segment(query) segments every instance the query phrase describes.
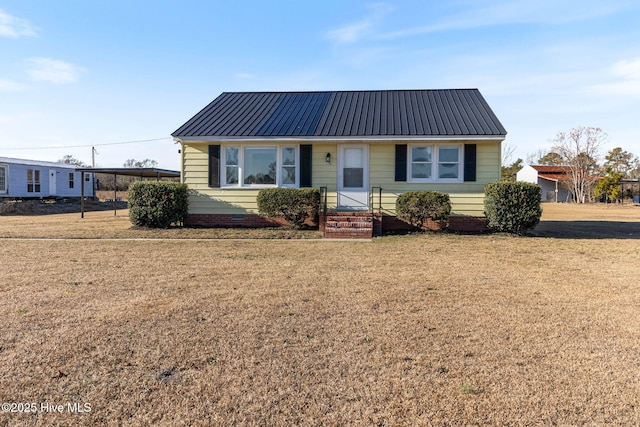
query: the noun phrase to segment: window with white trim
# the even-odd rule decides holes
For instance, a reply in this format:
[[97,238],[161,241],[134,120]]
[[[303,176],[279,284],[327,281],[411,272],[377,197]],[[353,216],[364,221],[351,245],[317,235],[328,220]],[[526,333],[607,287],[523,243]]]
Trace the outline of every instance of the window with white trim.
[[298,146],[260,146],[236,145],[234,146],[224,146],[222,150],[221,185],[225,187],[257,188],[272,187],[299,187],[299,171]]
[[281,185],[285,187],[294,187],[298,185],[299,178],[298,175],[299,171],[298,164],[298,158],[297,147],[281,147]]
[[409,158],[407,163],[408,171],[408,180],[411,182],[463,182],[463,176],[462,145],[437,145],[410,145],[409,153]]
[[27,193],[37,193],[41,192],[40,170],[35,169],[27,169]]
[[0,193],[4,194],[7,193],[8,189],[7,179],[8,173],[8,166],[6,165],[0,165]]
[[74,183],[75,173],[71,172],[73,173],[69,173],[69,189],[73,189],[74,187],[75,181]]

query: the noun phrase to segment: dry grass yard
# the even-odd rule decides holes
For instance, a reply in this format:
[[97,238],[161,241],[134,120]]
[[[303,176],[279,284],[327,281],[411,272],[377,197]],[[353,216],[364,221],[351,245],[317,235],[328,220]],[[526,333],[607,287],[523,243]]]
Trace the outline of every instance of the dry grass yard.
[[[113,213],[90,213],[86,219],[62,215],[0,218],[0,325],[0,401],[14,403],[2,410],[36,407],[35,413],[0,413],[0,425],[162,425],[173,426],[246,425],[274,426],[313,425],[639,425],[640,416],[640,207],[544,205],[543,221],[532,237],[519,238],[501,235],[462,236],[449,233],[378,238],[370,242],[303,240],[170,240],[174,237],[216,237],[201,230],[132,231],[126,217],[113,217]],[[168,237],[164,240],[88,240],[84,237]],[[71,240],[15,239],[50,236],[78,238]]]

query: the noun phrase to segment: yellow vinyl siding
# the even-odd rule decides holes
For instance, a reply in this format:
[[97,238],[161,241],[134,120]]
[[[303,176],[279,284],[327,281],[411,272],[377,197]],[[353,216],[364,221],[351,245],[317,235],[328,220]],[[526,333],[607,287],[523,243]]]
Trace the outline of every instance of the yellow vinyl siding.
[[[256,200],[259,189],[212,188],[208,186],[208,145],[223,145],[216,142],[209,143],[185,143],[183,147],[183,181],[191,191],[189,212],[193,214],[254,214],[258,213]],[[337,145],[333,143],[314,144],[312,151],[312,186],[318,188],[322,186],[327,187],[329,193],[327,199],[329,208],[335,208],[337,201],[336,189],[337,181]],[[331,153],[331,164],[326,162],[326,153]]]
[[191,143],[183,145],[184,163],[184,170],[183,181],[191,189],[189,212],[193,214],[244,214],[257,213],[257,206],[256,199],[259,189],[230,189],[212,188],[208,186],[208,149],[209,143]]
[[[500,179],[500,141],[467,141],[477,145],[476,182],[450,183],[421,183],[395,182],[395,144],[370,144],[370,187],[383,187],[382,202],[382,209],[384,213],[395,215],[395,205],[398,195],[404,192],[426,190],[437,191],[449,194],[452,206],[452,214],[475,216],[484,216],[484,184]],[[373,197],[375,207],[378,208],[378,195],[376,192]]]
[[[406,144],[402,141],[380,142],[370,143],[369,156],[369,187],[383,187],[382,208],[385,213],[395,215],[395,203],[398,195],[407,191],[432,190],[450,194],[453,214],[476,216],[484,216],[484,184],[500,180],[500,163],[501,143],[497,141],[465,141],[477,145],[476,181],[457,183],[412,183],[395,181],[395,143]],[[193,214],[246,214],[257,213],[256,198],[259,190],[251,189],[209,188],[208,183],[208,145],[219,144],[215,142],[203,142],[201,143],[184,143],[182,158],[183,181],[192,191],[189,211]],[[335,209],[337,204],[337,143],[329,141],[318,143],[314,141],[312,151],[312,184],[314,188],[328,187],[328,209]],[[376,209],[378,205],[378,193],[372,195]],[[327,153],[331,154],[331,164],[326,162]]]
[[[337,205],[337,144],[334,143],[330,144],[323,143],[321,144],[314,144],[312,150],[312,186],[316,188],[326,187],[328,192],[327,199],[327,207],[330,209],[335,209]],[[331,162],[327,164],[326,159],[327,152],[331,157]]]

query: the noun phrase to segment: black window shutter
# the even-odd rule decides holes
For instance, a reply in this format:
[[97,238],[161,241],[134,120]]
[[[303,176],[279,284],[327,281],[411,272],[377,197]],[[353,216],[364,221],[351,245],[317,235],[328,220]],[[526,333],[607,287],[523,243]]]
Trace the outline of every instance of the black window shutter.
[[407,144],[397,144],[395,147],[395,181],[407,181]]
[[464,144],[464,181],[467,182],[476,181],[476,144]]
[[220,187],[220,145],[209,145],[209,158],[208,183],[209,187]]
[[300,187],[312,187],[312,145],[300,145]]

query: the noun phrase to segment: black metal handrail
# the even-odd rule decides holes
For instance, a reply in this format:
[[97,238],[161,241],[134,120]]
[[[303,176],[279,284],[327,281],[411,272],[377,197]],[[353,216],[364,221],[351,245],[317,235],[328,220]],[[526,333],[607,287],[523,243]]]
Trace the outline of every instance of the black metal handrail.
[[326,215],[327,209],[327,187],[325,186],[321,186],[320,188],[319,186],[320,196],[320,211],[325,215]]
[[378,212],[381,212],[382,208],[382,194],[383,188],[379,186],[375,186],[371,188],[370,203],[370,212],[374,213],[374,198],[375,192],[377,189],[378,195]]

